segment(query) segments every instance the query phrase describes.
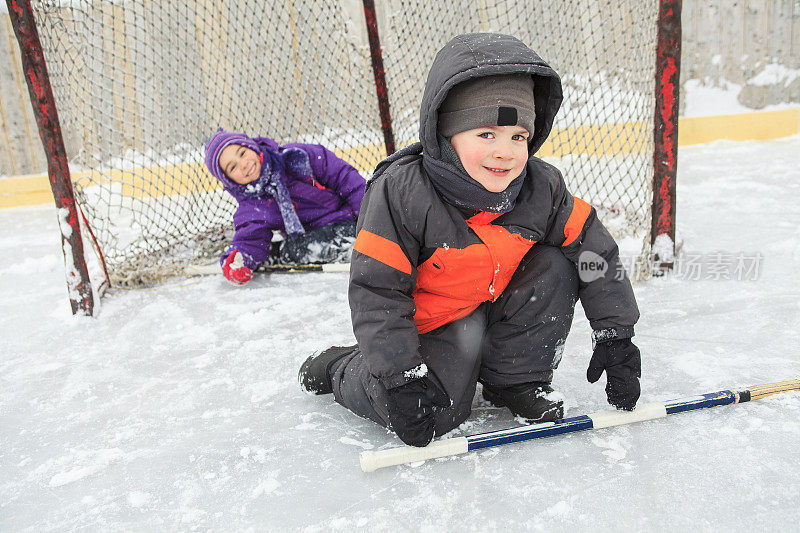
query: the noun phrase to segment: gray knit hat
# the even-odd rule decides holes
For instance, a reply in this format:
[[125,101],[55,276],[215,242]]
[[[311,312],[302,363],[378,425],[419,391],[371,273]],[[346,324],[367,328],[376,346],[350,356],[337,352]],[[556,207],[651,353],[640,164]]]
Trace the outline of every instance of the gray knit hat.
[[439,109],[438,130],[439,134],[447,138],[464,131],[487,126],[502,126],[519,125],[533,135],[535,118],[535,103],[533,89],[533,80],[529,74],[512,74],[473,78],[458,84],[451,89]]

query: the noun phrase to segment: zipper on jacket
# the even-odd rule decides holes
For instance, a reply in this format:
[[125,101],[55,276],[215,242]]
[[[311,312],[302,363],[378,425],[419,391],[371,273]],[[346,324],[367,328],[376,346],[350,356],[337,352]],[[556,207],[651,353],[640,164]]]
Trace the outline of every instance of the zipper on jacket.
[[[467,224],[478,237],[486,248],[490,257],[490,265],[493,270],[490,283],[488,287],[488,292],[493,302],[500,296],[495,294],[495,285],[500,269],[500,264],[496,260],[492,251],[492,247],[485,242],[469,222]],[[490,222],[484,225],[487,226],[493,226]]]
[[488,290],[493,302],[500,296],[495,294],[495,285],[500,269],[500,264],[496,262],[493,254],[491,246],[486,245],[490,256],[491,264],[493,268],[492,278]]

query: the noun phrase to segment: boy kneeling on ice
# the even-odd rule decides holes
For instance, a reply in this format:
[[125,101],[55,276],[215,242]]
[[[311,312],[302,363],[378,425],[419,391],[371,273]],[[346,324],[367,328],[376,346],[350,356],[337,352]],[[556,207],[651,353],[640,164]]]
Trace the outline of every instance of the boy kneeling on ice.
[[[420,115],[420,142],[392,155],[378,166],[362,203],[351,265],[349,298],[357,347],[333,347],[305,361],[298,377],[306,390],[318,394],[333,393],[335,400],[355,413],[392,429],[407,445],[425,446],[435,437],[454,429],[469,416],[477,382],[483,383],[483,398],[535,423],[563,418],[563,399],[550,385],[571,325],[576,301],[579,297],[592,327],[595,347],[586,377],[593,383],[606,371],[608,402],[620,409],[633,410],[639,396],[640,352],[631,341],[639,315],[632,288],[619,263],[618,246],[587,203],[569,194],[559,170],[532,155],[546,140],[563,97],[559,76],[534,52],[514,37],[496,34],[469,34],[455,37],[436,56],[427,79]],[[577,263],[583,252],[594,252],[609,264],[603,276],[587,283],[579,278]]]

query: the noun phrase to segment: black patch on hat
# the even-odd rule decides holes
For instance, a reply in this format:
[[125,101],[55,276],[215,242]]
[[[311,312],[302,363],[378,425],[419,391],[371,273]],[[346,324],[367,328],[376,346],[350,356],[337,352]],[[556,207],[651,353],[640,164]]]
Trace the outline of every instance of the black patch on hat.
[[498,109],[498,113],[497,126],[512,126],[517,124],[518,117],[517,110],[515,107],[500,106]]

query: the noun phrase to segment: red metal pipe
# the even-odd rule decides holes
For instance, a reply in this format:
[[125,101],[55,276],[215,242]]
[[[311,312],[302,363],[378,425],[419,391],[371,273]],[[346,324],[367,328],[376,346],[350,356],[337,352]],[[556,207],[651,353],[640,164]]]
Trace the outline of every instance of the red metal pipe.
[[[656,108],[654,126],[654,168],[651,243],[655,243],[658,236],[665,235],[669,237],[669,243],[660,242],[653,254],[653,272],[658,275],[673,268],[676,228],[675,220],[676,206],[676,187],[678,144],[679,85],[681,47],[681,18],[682,0],[660,0],[658,22],[656,54]],[[670,243],[672,247],[671,251],[663,248]]]
[[371,59],[377,94],[379,109],[387,156],[395,152],[395,145],[390,110],[388,91],[382,57],[382,51],[379,36],[374,0],[363,0],[366,25],[371,55]]
[[36,121],[48,163],[48,174],[56,206],[66,269],[68,292],[73,314],[93,315],[94,301],[90,280],[85,260],[78,213],[70,176],[67,158],[51,86],[38,33],[29,0],[7,0],[9,14],[20,48],[23,68]]

